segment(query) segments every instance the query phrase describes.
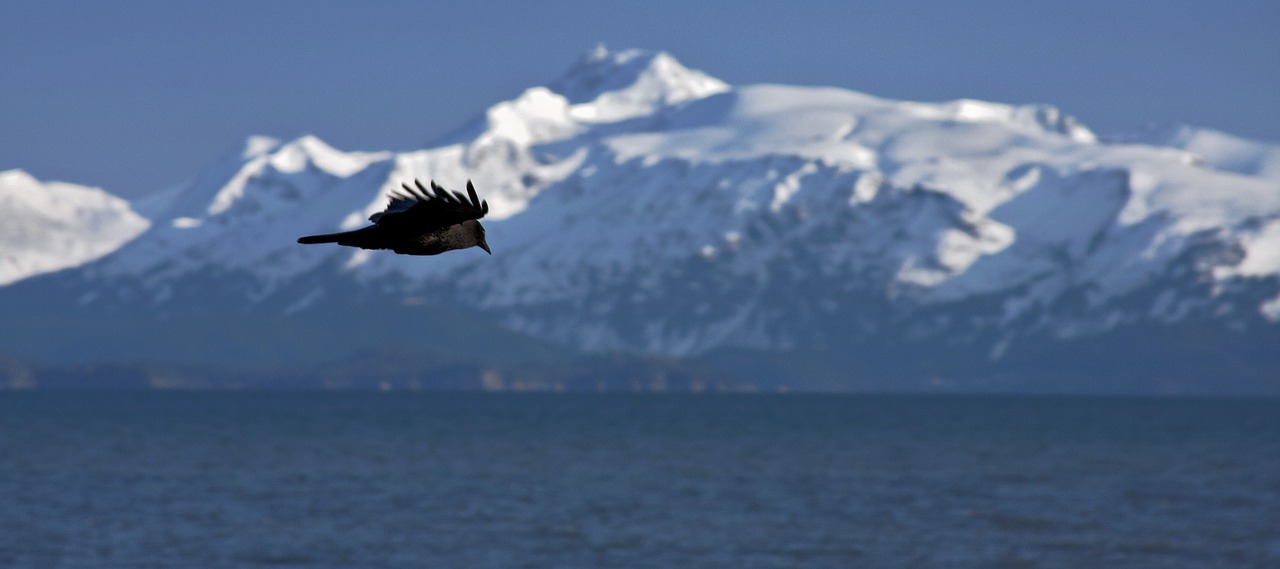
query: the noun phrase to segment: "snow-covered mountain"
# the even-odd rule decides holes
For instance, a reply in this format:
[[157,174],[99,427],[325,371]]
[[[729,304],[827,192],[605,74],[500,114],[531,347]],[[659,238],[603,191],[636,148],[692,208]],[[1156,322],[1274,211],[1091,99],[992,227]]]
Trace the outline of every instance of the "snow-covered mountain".
[[99,189],[61,182],[42,182],[22,170],[0,171],[0,211],[3,221],[0,225],[0,286],[40,274],[80,265],[110,253],[149,227],[148,221],[131,209],[128,203]]
[[[836,371],[946,381],[948,373],[992,378],[1034,360],[1050,366],[1077,357],[1063,352],[1097,341],[1121,351],[1097,357],[1096,373],[1130,373],[1116,358],[1186,348],[1164,338],[1212,336],[1213,358],[1246,361],[1248,370],[1280,369],[1280,350],[1267,350],[1280,331],[1280,174],[1277,147],[1196,128],[1103,139],[1054,107],[964,100],[941,103],[898,102],[840,89],[772,85],[728,86],[661,53],[596,49],[560,78],[493,107],[433,148],[407,153],[344,153],[311,136],[284,142],[255,137],[153,210],[152,228],[102,260],[58,276],[57,285],[87,310],[143,310],[165,314],[214,306],[259,313],[313,315],[348,303],[459,306],[487,315],[506,329],[589,352],[621,352],[727,361],[731,353],[839,354]],[[296,236],[357,227],[384,205],[386,192],[415,177],[456,187],[471,179],[492,207],[486,225],[494,256],[473,249],[427,259],[334,247],[298,246]],[[858,368],[859,357],[901,360]],[[919,367],[906,360],[928,353]]]

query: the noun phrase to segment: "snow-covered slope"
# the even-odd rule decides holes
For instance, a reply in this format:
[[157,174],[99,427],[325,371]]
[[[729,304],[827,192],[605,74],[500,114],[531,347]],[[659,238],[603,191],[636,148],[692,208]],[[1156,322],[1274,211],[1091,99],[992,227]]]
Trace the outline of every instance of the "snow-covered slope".
[[[369,299],[454,303],[487,312],[508,328],[589,350],[690,356],[728,349],[797,350],[934,342],[994,363],[1037,343],[1187,323],[1243,332],[1280,329],[1280,191],[1275,146],[1202,130],[1101,141],[1091,130],[1053,107],[963,100],[939,103],[893,101],[841,89],[766,85],[731,87],[661,53],[596,49],[562,78],[494,106],[436,147],[408,153],[345,153],[309,136],[285,143],[254,137],[154,210],[154,226],[126,247],[73,275],[85,306],[191,307],[215,298],[252,310],[299,313],[353,301],[353,285]],[[387,191],[417,177],[457,187],[471,178],[492,207],[486,223],[494,256],[469,249],[429,259],[294,243],[299,235],[358,227],[384,204]]]
[[1210,129],[1193,127],[1188,125],[1153,125],[1143,131],[1109,136],[1107,140],[1114,143],[1125,143],[1174,148],[1186,151],[1193,162],[1215,169],[1274,180],[1280,180],[1280,144],[1251,140]]
[[0,171],[0,286],[40,274],[86,263],[111,252],[146,229],[149,222],[130,209],[127,202],[98,189],[60,182],[42,182],[21,170]]

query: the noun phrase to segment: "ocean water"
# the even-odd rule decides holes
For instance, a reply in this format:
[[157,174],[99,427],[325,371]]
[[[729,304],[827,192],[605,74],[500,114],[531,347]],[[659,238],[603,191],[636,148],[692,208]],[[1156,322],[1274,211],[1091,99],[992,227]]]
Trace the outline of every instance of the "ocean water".
[[625,395],[402,393],[0,392],[0,568],[221,568],[262,567],[349,568],[885,568],[1280,567],[1280,400],[760,395]]

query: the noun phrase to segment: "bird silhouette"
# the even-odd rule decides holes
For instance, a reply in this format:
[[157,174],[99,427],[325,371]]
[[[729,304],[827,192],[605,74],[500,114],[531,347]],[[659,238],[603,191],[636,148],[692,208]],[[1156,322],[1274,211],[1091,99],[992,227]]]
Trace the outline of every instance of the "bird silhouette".
[[403,190],[390,193],[390,202],[384,211],[373,214],[369,219],[374,225],[351,231],[302,237],[297,240],[302,244],[332,243],[365,249],[389,249],[399,254],[414,255],[434,255],[453,250],[477,246],[492,254],[485,238],[485,228],[477,221],[488,212],[487,202],[480,200],[470,180],[466,183],[467,195],[455,191],[451,192],[431,181],[429,190],[415,178],[413,187],[402,183]]

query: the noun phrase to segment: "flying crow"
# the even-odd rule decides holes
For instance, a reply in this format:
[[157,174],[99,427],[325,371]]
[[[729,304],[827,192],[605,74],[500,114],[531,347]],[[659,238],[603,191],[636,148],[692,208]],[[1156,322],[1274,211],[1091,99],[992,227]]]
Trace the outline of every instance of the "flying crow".
[[432,181],[430,191],[415,179],[415,188],[403,183],[404,192],[392,192],[390,202],[384,211],[372,215],[369,219],[374,225],[348,232],[300,237],[297,242],[304,244],[330,243],[367,249],[389,249],[399,254],[416,255],[436,255],[447,251],[477,246],[492,254],[485,239],[485,230],[478,220],[488,212],[487,202],[480,200],[471,182],[467,181],[467,195],[446,190]]

